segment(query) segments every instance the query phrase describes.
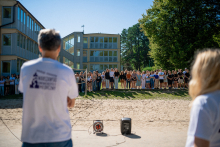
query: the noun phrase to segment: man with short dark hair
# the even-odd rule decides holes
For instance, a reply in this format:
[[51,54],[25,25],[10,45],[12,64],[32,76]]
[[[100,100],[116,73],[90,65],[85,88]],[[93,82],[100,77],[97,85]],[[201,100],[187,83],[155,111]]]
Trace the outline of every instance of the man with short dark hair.
[[71,132],[71,126],[70,119],[67,107],[74,107],[75,103],[75,99],[78,95],[78,90],[73,70],[69,67],[57,61],[58,56],[61,48],[61,41],[60,34],[53,29],[44,29],[40,31],[38,38],[39,50],[42,54],[42,58],[35,59],[24,63],[21,68],[19,88],[19,91],[23,92],[23,110],[22,129],[22,133],[21,140],[23,143],[23,147],[38,147],[51,146],[68,147],[72,147]]

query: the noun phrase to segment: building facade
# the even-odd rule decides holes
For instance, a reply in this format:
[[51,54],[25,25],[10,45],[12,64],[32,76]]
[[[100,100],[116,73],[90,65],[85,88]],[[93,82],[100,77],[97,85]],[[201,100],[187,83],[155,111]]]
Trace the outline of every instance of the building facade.
[[[19,74],[22,64],[26,61],[39,58],[40,55],[37,42],[38,36],[40,30],[45,28],[19,1],[13,0],[0,0],[0,11],[1,15],[0,22],[0,75],[7,76],[13,74]],[[120,35],[114,34],[103,34],[99,33],[91,34],[85,34],[82,32],[74,32],[62,38],[62,42],[61,51],[57,60],[75,69],[84,69],[86,68],[90,71],[99,70],[97,71],[101,72],[107,68],[118,68],[120,71]]]
[[[99,33],[85,34],[82,32],[74,32],[69,35],[63,38],[62,39],[62,51],[60,54],[60,59],[64,61],[62,62],[76,69],[86,69],[86,68],[90,71],[94,71],[98,70],[100,73],[108,68],[118,68],[120,72],[120,35],[116,34],[107,34]],[[67,55],[73,55],[71,56],[67,59],[66,60]],[[69,53],[67,53],[63,51],[67,51]],[[63,56],[65,53],[65,57]]]

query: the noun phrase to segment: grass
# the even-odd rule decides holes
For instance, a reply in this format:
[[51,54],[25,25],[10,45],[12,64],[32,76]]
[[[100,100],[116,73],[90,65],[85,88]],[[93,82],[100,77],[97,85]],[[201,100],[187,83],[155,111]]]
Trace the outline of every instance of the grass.
[[154,99],[163,99],[167,100],[178,99],[187,100],[191,100],[190,96],[188,95],[188,91],[186,90],[147,90],[124,90],[121,89],[117,90],[102,90],[98,92],[88,92],[86,97],[84,93],[80,93],[80,95],[82,98],[91,99],[111,99],[128,100],[135,100]]
[[[188,93],[188,90],[173,89],[171,90],[157,90],[153,89],[147,90],[131,89],[127,90],[121,89],[121,85],[119,82],[119,89],[115,90],[103,90],[96,92],[87,92],[87,96],[86,97],[84,93],[81,93],[79,94],[81,99],[110,99],[129,100],[136,100],[153,99],[157,99],[170,100],[174,99],[191,100],[191,99]],[[7,99],[22,99],[24,95],[20,94],[19,95],[15,95],[1,96],[0,100]]]

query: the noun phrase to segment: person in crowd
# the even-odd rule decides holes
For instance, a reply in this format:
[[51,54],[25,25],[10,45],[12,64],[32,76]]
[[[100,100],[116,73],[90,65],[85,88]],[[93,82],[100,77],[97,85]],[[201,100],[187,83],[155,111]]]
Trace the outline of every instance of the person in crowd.
[[0,81],[0,95],[3,96],[4,96],[4,87],[5,79],[4,81],[3,76],[1,76]]
[[189,84],[189,93],[192,98],[192,103],[191,107],[190,120],[187,136],[186,147],[219,147],[220,145],[220,87],[220,48],[215,50],[208,50],[200,52],[195,59],[194,65],[193,65],[191,73],[192,73],[192,78]]
[[18,85],[19,87],[19,75],[17,75],[15,81],[15,94],[19,94]]
[[115,89],[118,89],[118,83],[119,77],[119,73],[117,68],[115,68],[114,77],[114,81]]
[[97,90],[100,91],[102,78],[100,73],[99,72],[96,80],[97,82]]
[[5,80],[5,95],[9,95],[10,93],[10,77],[8,75],[7,78]]
[[88,73],[87,76],[87,87],[88,87],[87,89],[90,93],[92,90],[92,78],[90,73]]
[[[182,69],[180,69],[178,74],[179,80],[179,84],[180,90],[182,88],[183,84],[183,76]],[[184,87],[183,88],[184,90]]]
[[[68,109],[74,107],[75,103],[75,99],[78,95],[78,89],[75,78],[74,73],[71,67],[64,65],[57,61],[61,48],[61,38],[58,32],[53,29],[43,29],[39,31],[38,40],[38,47],[41,54],[43,58],[40,58],[25,62],[22,66],[20,74],[19,91],[23,93],[23,108],[22,129],[22,133],[21,140],[23,143],[22,147],[51,146],[68,147],[72,147],[73,145],[71,138],[72,129]],[[50,78],[53,80],[46,80],[38,78],[36,80],[36,76],[43,76],[45,79]]]
[[102,89],[106,88],[105,79],[105,72],[102,72],[101,79],[102,77]]
[[162,70],[161,68],[159,74],[158,72],[160,84],[160,89],[162,89],[164,81],[164,72]]
[[150,78],[150,83],[151,89],[154,89],[154,82],[155,78],[154,71],[151,71]]
[[110,76],[109,69],[106,69],[105,77],[106,85],[106,89],[109,89]]
[[185,68],[184,72],[183,70],[183,74],[184,76],[187,71],[187,68]]
[[78,74],[79,79],[78,84],[78,88],[79,92],[82,92],[82,87],[81,89],[82,85],[82,81],[81,76],[83,76]]
[[111,67],[111,70],[109,74],[110,76],[110,81],[111,89],[113,89],[114,77],[114,71]]
[[76,81],[78,87],[78,91],[80,86],[79,85],[79,81],[80,77],[79,79],[79,74],[78,71],[75,75]]
[[155,75],[154,76],[155,80],[155,84],[154,87],[155,85],[154,89],[159,89],[159,78],[157,70]]
[[[175,88],[174,83],[174,79],[173,77],[172,86],[174,88]],[[172,70],[172,74],[174,78],[174,73],[175,75],[174,71],[175,70]]]
[[168,70],[168,73],[167,77],[168,81],[168,85],[169,89],[172,89],[173,75],[170,70]]
[[135,70],[133,70],[132,77],[132,89],[136,89],[137,75]]
[[167,79],[168,75],[166,70],[164,70],[164,89],[166,89],[168,80]]
[[[119,77],[120,77],[121,87],[122,87],[122,89],[125,89],[126,88],[126,85],[125,85],[126,83],[124,82],[125,81],[125,75],[124,72],[122,70]],[[125,83],[125,84],[124,83]]]
[[190,80],[190,74],[188,69],[186,69],[186,72],[184,78],[184,87],[187,87],[188,89],[189,78]]
[[140,71],[137,71],[137,75],[136,79],[137,79],[136,85],[137,89],[141,89],[141,75]]
[[146,79],[145,77],[146,81],[146,89],[150,89],[150,81],[151,77],[150,79],[150,74],[147,70]]
[[14,74],[11,74],[10,81],[10,94],[15,94],[15,79]]
[[92,78],[92,87],[93,91],[96,91],[96,82],[97,76],[95,71],[93,71]]
[[124,84],[124,89],[125,89],[129,88],[127,86],[127,77],[126,79],[127,72],[127,68],[124,72],[125,79]]
[[142,89],[145,89],[146,82],[144,81],[146,81],[145,77],[146,77],[145,71],[143,71],[141,77],[141,85]]
[[86,75],[85,74],[87,73],[83,72],[85,73],[82,73],[81,77],[82,87],[81,87],[83,94],[85,91],[85,85],[86,79]]
[[131,83],[131,75],[129,71],[128,71],[126,76],[127,80],[127,85],[128,89],[132,88],[130,87],[131,85],[130,81]]
[[178,79],[178,76],[177,71],[174,71],[173,80],[174,78],[174,88],[177,89],[178,87],[177,83]]

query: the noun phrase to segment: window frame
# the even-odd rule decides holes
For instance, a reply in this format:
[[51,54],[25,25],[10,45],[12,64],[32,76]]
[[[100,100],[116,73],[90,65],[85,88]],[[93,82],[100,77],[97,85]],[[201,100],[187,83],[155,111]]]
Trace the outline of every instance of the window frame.
[[[2,34],[2,38],[3,44],[1,45],[6,46],[11,46],[12,45],[11,40],[12,35],[9,33],[5,33],[7,34]],[[10,35],[9,39],[10,37],[10,45],[6,45],[4,44],[4,40],[5,38],[3,37],[7,35]]]
[[[5,19],[11,19],[12,18],[12,8],[7,6],[3,6],[2,8],[3,14],[2,16],[4,16],[1,18]],[[11,16],[7,18],[8,17],[5,18],[5,11],[4,10],[6,9],[10,9],[10,12],[11,14],[8,14]]]

